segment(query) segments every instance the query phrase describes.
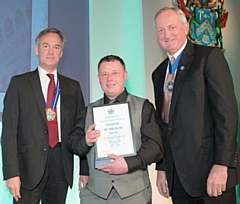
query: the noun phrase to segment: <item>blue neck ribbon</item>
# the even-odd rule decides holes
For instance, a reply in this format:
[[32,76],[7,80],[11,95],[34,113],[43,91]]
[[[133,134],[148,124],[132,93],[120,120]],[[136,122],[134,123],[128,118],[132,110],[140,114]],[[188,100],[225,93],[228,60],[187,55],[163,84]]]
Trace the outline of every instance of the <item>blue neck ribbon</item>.
[[[55,90],[54,98],[52,102],[52,108],[51,106],[52,109],[56,109],[57,102],[60,94],[59,82],[57,79],[57,84]],[[47,104],[45,99],[45,108],[47,108]]]
[[182,51],[177,58],[175,60],[173,64],[172,65],[169,59],[169,73],[172,74],[176,71],[177,68],[182,55]]

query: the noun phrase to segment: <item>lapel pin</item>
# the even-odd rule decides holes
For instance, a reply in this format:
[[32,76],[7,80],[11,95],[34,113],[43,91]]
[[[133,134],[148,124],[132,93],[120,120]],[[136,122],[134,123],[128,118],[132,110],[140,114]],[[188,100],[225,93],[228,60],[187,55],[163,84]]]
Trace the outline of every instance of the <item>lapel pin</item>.
[[183,66],[181,66],[180,69],[182,71],[186,68]]

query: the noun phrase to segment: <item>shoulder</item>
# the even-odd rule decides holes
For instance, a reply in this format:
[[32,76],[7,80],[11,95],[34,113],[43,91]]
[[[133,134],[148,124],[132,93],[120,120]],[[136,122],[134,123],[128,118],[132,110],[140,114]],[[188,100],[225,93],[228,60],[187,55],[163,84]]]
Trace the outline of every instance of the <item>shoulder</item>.
[[140,102],[145,106],[153,108],[154,106],[148,99],[140,97],[130,94],[129,95],[129,96],[132,100]]
[[183,52],[183,54],[181,60],[182,61],[187,62],[192,59],[193,60],[197,63],[202,62],[210,61],[215,62],[219,59],[217,58],[223,58],[224,56],[222,51],[219,47],[207,46],[196,44],[189,41],[188,42]]
[[168,58],[165,58],[156,68],[153,72],[152,74],[152,78],[153,77],[167,67],[168,62]]
[[38,71],[36,70],[32,71],[27,72],[12,76],[12,79],[21,79],[36,75],[38,75]]
[[103,103],[103,98],[101,98],[91,103],[87,106],[89,108],[93,106],[102,105]]
[[12,76],[9,83],[9,86],[11,86],[14,84],[18,85],[17,84],[20,86],[20,85],[24,85],[28,84],[30,78],[31,80],[31,78],[35,79],[39,78],[39,76],[37,70],[33,71],[32,71],[16,75]]
[[60,74],[58,72],[58,77],[60,85],[61,84],[67,85],[66,84],[73,86],[80,86],[80,83],[78,81],[68,77]]
[[168,62],[168,58],[165,58],[156,68],[153,72],[155,72],[162,68],[163,67],[165,67],[166,66]]
[[85,107],[86,111],[85,109],[86,115],[87,115],[91,114],[92,110],[92,107],[102,105],[103,103],[103,98],[99,99],[98,100],[87,105],[86,109]]
[[204,55],[208,55],[212,53],[217,53],[222,55],[223,54],[221,49],[218,47],[207,46],[195,44],[193,42],[194,49],[197,55],[200,54]]
[[146,100],[145,98],[140,97],[130,94],[128,94],[127,102],[128,100],[131,104],[131,102],[135,103],[139,103],[143,104]]
[[128,97],[130,97],[136,100],[147,100],[145,98],[141,97],[128,93]]
[[78,83],[78,81],[71,78],[58,73],[58,76],[59,80],[68,81],[66,82],[73,83]]

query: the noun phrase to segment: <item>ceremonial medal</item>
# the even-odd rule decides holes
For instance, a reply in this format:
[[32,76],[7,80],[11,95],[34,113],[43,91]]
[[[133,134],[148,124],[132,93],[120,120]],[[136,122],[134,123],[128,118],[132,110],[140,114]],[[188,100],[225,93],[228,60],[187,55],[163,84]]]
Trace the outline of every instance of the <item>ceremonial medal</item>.
[[174,80],[170,80],[172,81],[167,81],[166,80],[164,89],[168,91],[169,94],[172,94],[174,84]]
[[54,96],[51,107],[50,105],[47,105],[46,99],[44,102],[45,104],[46,118],[48,122],[51,121],[55,121],[53,120],[57,119],[57,114],[56,114],[57,112],[56,111],[57,103],[60,93],[59,83],[57,79],[57,85],[55,91]]
[[56,113],[54,109],[50,108],[46,108],[46,113],[47,121],[53,121],[55,119],[56,115]]
[[167,84],[167,88],[168,92],[172,92],[174,83],[173,79],[171,82],[170,80]]

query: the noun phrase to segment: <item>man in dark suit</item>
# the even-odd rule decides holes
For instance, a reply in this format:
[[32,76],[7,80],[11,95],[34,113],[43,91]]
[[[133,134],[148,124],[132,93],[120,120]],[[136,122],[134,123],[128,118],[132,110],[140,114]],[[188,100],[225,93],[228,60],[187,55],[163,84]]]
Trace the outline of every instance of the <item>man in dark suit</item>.
[[[12,77],[11,81],[5,96],[4,103],[2,137],[3,177],[7,180],[6,184],[14,198],[12,203],[29,204],[35,204],[40,202],[43,204],[63,204],[65,203],[68,186],[72,187],[73,179],[73,155],[68,150],[66,144],[68,135],[76,122],[81,116],[80,112],[84,109],[84,102],[80,86],[78,82],[57,73],[57,66],[59,61],[62,56],[65,39],[59,30],[52,28],[43,30],[39,33],[36,39],[35,52],[39,59],[39,67],[34,71]],[[49,89],[52,89],[52,94],[53,100],[49,102],[50,96]],[[55,137],[54,144],[50,141]],[[53,88],[49,87],[51,82]]]
[[167,198],[171,196],[174,204],[197,203],[212,203],[231,204],[235,203],[235,186],[239,181],[239,163],[238,148],[236,139],[238,122],[237,107],[232,80],[228,65],[221,50],[215,47],[208,47],[194,44],[187,40],[187,36],[189,29],[189,25],[184,14],[180,9],[174,8],[162,8],[155,16],[155,23],[159,41],[162,48],[167,51],[168,56],[153,72],[152,77],[154,88],[156,109],[159,123],[163,132],[165,155],[162,161],[156,165],[157,173],[157,186],[160,194]]

